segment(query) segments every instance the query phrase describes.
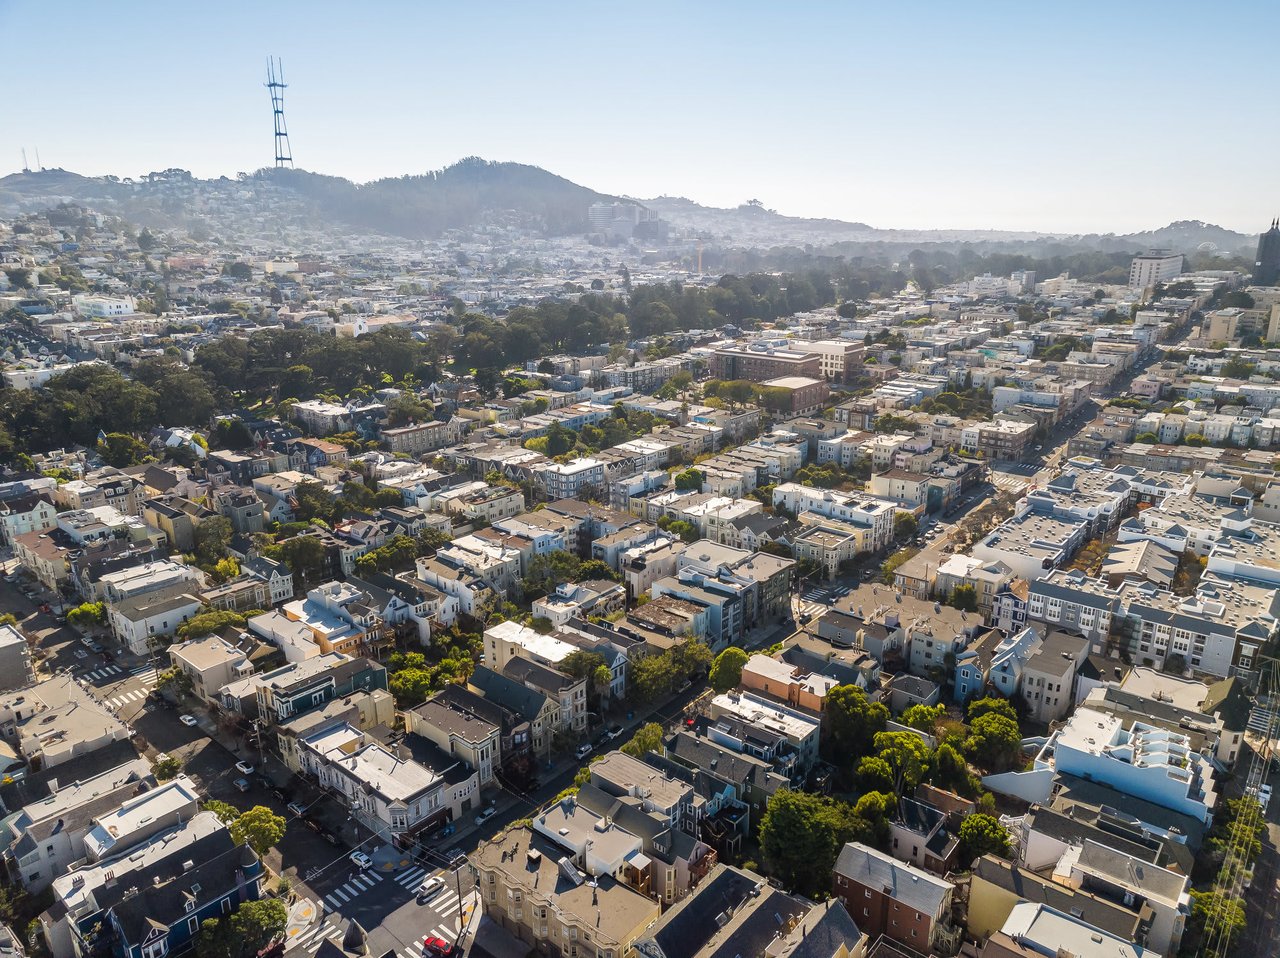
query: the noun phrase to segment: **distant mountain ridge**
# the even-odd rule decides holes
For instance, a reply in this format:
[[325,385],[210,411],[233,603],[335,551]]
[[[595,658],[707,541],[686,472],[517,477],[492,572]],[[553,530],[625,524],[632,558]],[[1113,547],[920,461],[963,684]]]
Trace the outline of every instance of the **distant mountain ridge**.
[[[187,225],[200,214],[192,213],[192,193],[206,194],[206,199],[242,203],[267,216],[289,215],[317,226],[354,228],[413,239],[436,238],[448,232],[514,227],[554,236],[586,232],[589,205],[620,200],[534,166],[469,157],[438,171],[356,184],[347,179],[299,170],[266,168],[239,178],[197,179],[182,170],[167,170],[131,180],[114,177],[88,177],[60,169],[18,173],[0,178],[0,213],[45,208],[65,201],[106,208],[144,225],[162,228]],[[814,245],[853,243],[900,244],[1004,242],[1018,244],[1052,240],[1071,245],[1113,251],[1154,247],[1190,252],[1200,248],[1227,251],[1252,250],[1257,238],[1191,219],[1139,233],[1067,235],[1045,231],[961,230],[898,230],[826,218],[791,217],[769,210],[755,200],[730,210],[703,206],[684,197],[663,197],[633,200],[648,207],[673,224],[737,246]]]

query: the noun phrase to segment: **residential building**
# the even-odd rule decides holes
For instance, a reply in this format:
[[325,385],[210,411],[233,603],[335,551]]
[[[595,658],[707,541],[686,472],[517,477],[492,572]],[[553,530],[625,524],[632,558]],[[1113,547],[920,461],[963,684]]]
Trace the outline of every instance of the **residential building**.
[[472,860],[477,875],[481,906],[488,918],[532,948],[554,949],[563,954],[590,952],[602,958],[634,958],[636,941],[661,915],[661,905],[607,874],[591,881],[574,858],[546,839],[525,827],[510,829],[480,847]]
[[1166,250],[1152,250],[1136,256],[1132,259],[1128,286],[1133,289],[1144,290],[1152,288],[1157,284],[1166,283],[1181,274],[1183,269],[1183,254],[1174,254]]
[[0,692],[25,687],[33,682],[35,678],[30,647],[26,638],[16,627],[8,624],[0,625]]
[[[725,717],[735,718],[749,728],[758,728],[783,740],[796,755],[795,774],[804,777],[814,766],[818,757],[820,720],[795,708],[772,701],[752,692],[731,692],[718,695],[712,699],[709,713],[712,721]],[[721,744],[733,744],[729,737],[722,737]],[[739,746],[735,750],[742,751],[745,747]]]
[[175,643],[169,647],[168,652],[173,666],[187,676],[192,681],[192,693],[207,704],[212,705],[219,703],[221,690],[232,682],[252,674],[254,669],[247,656],[243,651],[219,636],[208,636],[203,638]]
[[1002,523],[993,531],[972,546],[971,555],[982,560],[1002,562],[1021,578],[1031,581],[1071,559],[1085,541],[1088,525],[1083,521],[1066,521],[1032,512],[1025,512]]
[[130,728],[95,698],[71,674],[61,674],[32,685],[0,695],[0,735],[31,768],[47,769],[67,763],[130,737]]
[[1076,702],[1076,676],[1087,658],[1090,648],[1088,639],[1058,631],[1050,631],[1039,646],[1024,663],[1021,676],[1020,693],[1027,706],[1028,717],[1033,721],[1047,725],[1063,719]]
[[144,594],[114,602],[108,606],[108,622],[115,637],[135,655],[146,656],[152,653],[153,645],[165,637],[174,635],[182,624],[199,613],[204,603],[197,595],[189,593],[166,595],[162,592]]
[[860,929],[873,940],[881,935],[923,952],[935,949],[949,953],[959,944],[960,930],[949,923],[954,889],[951,883],[860,843],[850,842],[840,850],[833,873],[832,894],[841,900]]
[[45,493],[30,493],[22,495],[0,499],[0,542],[13,545],[17,536],[32,533],[38,534],[47,532],[56,526],[57,511],[53,503]]
[[815,352],[781,349],[757,349],[733,346],[717,349],[711,355],[711,374],[713,378],[725,380],[749,380],[755,382],[786,376],[799,376],[809,378],[822,378],[822,357]]

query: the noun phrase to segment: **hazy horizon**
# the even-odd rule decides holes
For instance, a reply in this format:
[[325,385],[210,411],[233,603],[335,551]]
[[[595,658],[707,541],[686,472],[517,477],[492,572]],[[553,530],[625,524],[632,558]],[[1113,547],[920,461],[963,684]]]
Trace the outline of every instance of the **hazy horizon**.
[[[264,83],[267,54],[281,57],[288,86],[285,107],[296,167],[361,182],[438,170],[466,156],[534,165],[604,194],[685,197],[706,206],[732,208],[752,198],[785,215],[855,221],[886,229],[1016,230],[1055,233],[1132,233],[1193,219],[1256,235],[1280,212],[1280,189],[1271,166],[1280,132],[1256,119],[1277,85],[1264,70],[1223,72],[1218,58],[1199,64],[1206,12],[1183,1],[1152,8],[1082,3],[1069,9],[990,3],[978,10],[928,2],[893,9],[814,3],[783,11],[761,3],[697,8],[657,2],[638,12],[564,3],[548,11],[503,2],[450,8],[387,3],[359,11],[328,2],[206,6],[63,4],[56,9],[26,0],[0,0],[0,32],[23,39],[0,64],[0,81],[10,93],[0,141],[0,174],[19,171],[25,146],[29,163],[91,175],[136,176],[174,166],[208,179],[272,165],[271,109]],[[1213,10],[1213,20],[1250,26],[1232,33],[1234,63],[1266,63],[1280,7],[1236,0]]]

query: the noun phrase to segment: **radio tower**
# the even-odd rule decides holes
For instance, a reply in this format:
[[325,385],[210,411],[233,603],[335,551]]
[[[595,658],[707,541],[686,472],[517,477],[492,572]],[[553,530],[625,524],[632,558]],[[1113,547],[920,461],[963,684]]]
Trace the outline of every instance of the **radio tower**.
[[269,90],[273,107],[275,168],[282,168],[287,165],[293,169],[293,163],[284,112],[284,91],[287,86],[283,80],[282,66],[279,60],[268,57],[268,81],[265,85]]

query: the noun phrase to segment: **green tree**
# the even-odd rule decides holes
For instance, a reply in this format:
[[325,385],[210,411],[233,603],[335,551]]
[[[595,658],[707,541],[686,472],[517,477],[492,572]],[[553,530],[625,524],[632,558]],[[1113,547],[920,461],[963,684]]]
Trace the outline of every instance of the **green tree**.
[[927,733],[932,733],[937,724],[945,714],[945,706],[939,704],[931,706],[917,704],[909,707],[903,712],[900,718],[901,723]]
[[228,556],[214,563],[213,575],[215,579],[220,582],[224,582],[228,580],[236,578],[240,573],[240,566],[237,560],[233,556]]
[[1241,898],[1229,895],[1215,888],[1202,890],[1192,890],[1191,924],[1196,933],[1203,934],[1206,925],[1215,925],[1223,929],[1224,933],[1210,941],[1205,941],[1205,954],[1211,958],[1226,958],[1234,953],[1234,942],[1246,925],[1245,909]]
[[770,800],[760,824],[760,846],[771,875],[793,890],[812,897],[830,890],[830,876],[840,849],[859,832],[859,823],[850,806],[809,792],[785,790],[779,792]]
[[904,511],[896,511],[894,522],[894,535],[901,540],[906,540],[915,535],[918,530],[918,521],[914,514]]
[[181,638],[190,639],[201,638],[221,631],[228,626],[239,628],[245,626],[246,620],[243,615],[229,610],[216,610],[212,609],[194,616],[178,628],[178,634]]
[[202,520],[195,530],[195,547],[197,559],[204,565],[214,566],[227,555],[227,551],[234,534],[234,530],[229,519],[219,514]]
[[737,687],[741,680],[742,670],[749,660],[748,654],[741,648],[734,646],[730,646],[717,655],[710,669],[709,676],[710,685],[718,692],[725,692]]
[[680,680],[678,669],[669,653],[665,652],[641,657],[631,662],[628,667],[628,687],[630,696],[638,703],[645,704],[670,694]]
[[995,713],[1003,716],[1016,723],[1018,715],[1008,700],[998,696],[988,696],[983,698],[971,701],[967,706],[966,715],[970,723],[988,713]]
[[67,620],[69,624],[78,628],[85,629],[95,626],[105,625],[107,621],[106,605],[101,602],[86,602],[70,610],[67,614]]
[[949,599],[949,603],[952,607],[965,612],[976,612],[978,608],[976,588],[972,585],[966,584],[960,584],[953,590]]
[[178,699],[190,694],[193,688],[192,678],[180,668],[173,667],[157,674],[157,688],[169,692]]
[[660,752],[662,748],[663,736],[663,729],[659,724],[650,722],[640,727],[628,742],[621,747],[621,751],[629,755],[639,758],[650,752]]
[[268,807],[259,805],[249,809],[239,816],[230,827],[231,837],[237,844],[245,843],[259,856],[263,855],[283,838],[286,822],[284,818],[276,814]]
[[1017,723],[1003,714],[989,711],[970,721],[970,735],[965,744],[965,751],[974,762],[992,772],[1004,771],[1019,766],[1021,755],[1021,734]]
[[931,780],[936,786],[970,798],[976,789],[976,780],[970,771],[964,758],[954,745],[949,742],[942,742],[934,752]]
[[206,799],[203,803],[204,809],[213,813],[225,824],[229,826],[240,816],[241,811],[233,805],[218,800],[210,799]]
[[911,732],[880,732],[875,735],[873,745],[878,756],[887,764],[892,776],[895,794],[900,797],[906,792],[914,790],[927,774],[931,756],[930,750],[921,737]]
[[175,756],[168,755],[152,764],[151,770],[157,781],[167,781],[177,777],[182,771],[183,765],[181,759]]
[[847,768],[853,758],[867,754],[871,749],[875,736],[884,731],[889,717],[888,708],[881,702],[871,702],[862,690],[852,685],[840,685],[830,690],[826,702],[826,714],[828,757],[833,764]]
[[989,854],[1006,857],[1010,846],[1009,834],[996,818],[986,814],[977,813],[966,816],[959,827],[959,855],[962,866],[967,867],[978,857]]
[[894,786],[893,771],[889,765],[884,759],[877,756],[864,756],[858,764],[857,769],[857,786],[865,792],[893,791]]
[[98,442],[97,450],[107,464],[120,469],[140,463],[149,454],[149,446],[127,433],[119,432],[106,433]]
[[320,539],[313,535],[297,535],[278,543],[279,557],[299,580],[299,585],[315,583],[319,578],[323,569],[325,548]]
[[694,491],[701,490],[704,478],[702,472],[695,468],[690,467],[682,472],[675,474],[675,486],[677,490],[688,491]]
[[286,929],[288,917],[285,903],[276,897],[242,902],[235,912],[225,917],[207,919],[202,923],[195,947],[198,958],[249,958],[258,954],[283,935]]

